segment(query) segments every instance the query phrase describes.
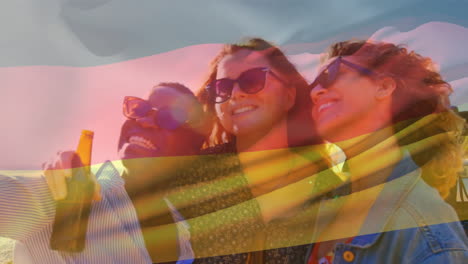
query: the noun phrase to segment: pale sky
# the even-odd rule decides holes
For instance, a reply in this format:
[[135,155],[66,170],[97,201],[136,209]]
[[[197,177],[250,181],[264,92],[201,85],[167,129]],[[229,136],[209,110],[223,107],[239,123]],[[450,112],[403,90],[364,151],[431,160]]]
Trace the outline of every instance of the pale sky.
[[[95,130],[94,162],[99,163],[107,159],[116,159],[116,145],[122,121],[121,102],[124,95],[144,97],[153,85],[161,81],[179,81],[194,89],[198,88],[210,61],[217,52],[221,43],[235,41],[246,36],[260,36],[281,45],[308,80],[312,80],[316,69],[318,56],[330,42],[357,37],[401,42],[436,60],[445,76],[456,89],[451,101],[458,106],[468,103],[467,83],[468,55],[465,48],[468,44],[467,21],[463,6],[468,1],[450,1],[450,6],[444,1],[369,1],[332,1],[269,1],[265,0],[247,1],[138,1],[138,6],[134,2],[121,0],[69,1],[47,1],[18,0],[0,3],[1,54],[0,69],[0,120],[2,124],[0,150],[0,169],[39,169],[41,163],[54,156],[57,150],[75,149],[82,128]],[[426,23],[432,21],[441,21],[450,23]]]

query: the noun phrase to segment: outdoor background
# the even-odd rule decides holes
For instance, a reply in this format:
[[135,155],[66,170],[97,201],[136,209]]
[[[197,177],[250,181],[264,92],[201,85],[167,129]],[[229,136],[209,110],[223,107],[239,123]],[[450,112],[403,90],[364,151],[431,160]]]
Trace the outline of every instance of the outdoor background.
[[[53,157],[58,150],[75,149],[82,128],[95,130],[93,164],[116,159],[116,145],[122,121],[121,104],[124,95],[144,97],[152,86],[161,81],[179,81],[194,90],[199,89],[209,63],[222,44],[235,42],[244,37],[261,37],[280,45],[308,80],[313,80],[320,53],[332,42],[354,38],[369,38],[405,44],[438,62],[440,70],[456,90],[451,98],[452,104],[466,111],[468,100],[468,37],[467,0],[404,0],[382,1],[367,0],[347,1],[321,1],[293,0],[289,1],[253,0],[218,1],[214,0],[185,1],[177,0],[159,1],[95,0],[17,0],[0,3],[0,125],[0,173],[15,175],[38,175],[42,163]],[[0,238],[0,264],[10,260],[11,243]]]

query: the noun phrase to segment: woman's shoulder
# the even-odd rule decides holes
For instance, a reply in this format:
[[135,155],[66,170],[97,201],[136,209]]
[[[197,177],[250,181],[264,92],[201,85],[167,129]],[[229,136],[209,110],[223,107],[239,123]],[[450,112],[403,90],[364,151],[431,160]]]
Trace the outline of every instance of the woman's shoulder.
[[202,183],[207,183],[225,178],[241,180],[244,180],[242,176],[242,169],[237,154],[231,151],[229,144],[222,144],[202,150],[199,155],[193,158],[190,163],[175,170],[174,177],[172,177],[172,187],[184,186]]
[[[468,240],[456,214],[455,210],[441,198],[437,190],[429,185],[423,180],[419,178],[414,187],[398,208],[393,215],[391,220],[386,228],[391,233],[395,233],[403,241],[409,241],[414,240],[420,250],[426,250],[427,256],[453,250],[468,252]],[[425,240],[425,243],[421,243],[421,240]],[[419,262],[425,261],[421,258]]]
[[453,207],[450,205],[442,198],[437,190],[429,185],[421,178],[419,178],[414,187],[409,193],[402,205],[401,209],[407,211],[418,222],[424,222],[430,225],[433,224],[455,222],[460,221]]
[[[353,239],[351,246],[359,245],[355,249],[356,254],[360,254],[365,255],[370,264],[378,262],[387,263],[383,260],[393,260],[395,263],[464,263],[468,254],[468,243],[465,235],[458,222],[451,223],[445,223],[434,225],[425,225],[421,223],[419,226],[397,230],[393,230],[377,234],[368,235],[373,242],[364,246],[359,246],[366,242],[366,236],[357,239]],[[359,253],[360,249],[364,252]],[[441,259],[446,261],[439,262]],[[392,247],[392,250],[387,250]]]

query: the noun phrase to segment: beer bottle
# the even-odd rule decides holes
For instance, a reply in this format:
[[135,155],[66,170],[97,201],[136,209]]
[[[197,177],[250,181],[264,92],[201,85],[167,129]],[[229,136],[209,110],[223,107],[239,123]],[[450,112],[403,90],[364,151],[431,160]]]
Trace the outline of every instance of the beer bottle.
[[84,250],[87,230],[87,226],[94,189],[94,184],[90,177],[91,153],[92,151],[93,131],[83,130],[80,139],[77,150],[77,155],[74,155],[72,162],[72,178],[67,180],[67,195],[65,199],[57,201],[55,218],[50,241],[50,245],[53,250],[72,252],[80,252]]

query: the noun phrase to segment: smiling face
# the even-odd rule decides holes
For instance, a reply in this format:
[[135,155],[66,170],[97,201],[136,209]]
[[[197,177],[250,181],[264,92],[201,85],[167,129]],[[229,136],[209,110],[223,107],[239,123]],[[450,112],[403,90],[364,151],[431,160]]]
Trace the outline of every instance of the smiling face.
[[[332,142],[336,142],[369,133],[382,127],[384,122],[388,122],[383,117],[389,115],[390,111],[388,107],[388,103],[378,97],[379,85],[377,81],[369,77],[346,65],[341,64],[336,80],[326,88],[323,87],[319,84],[312,88],[310,95],[314,104],[312,110],[312,116],[315,122],[319,134],[325,139]],[[352,63],[365,67],[366,66],[355,57],[352,56],[342,57]],[[332,58],[324,65],[327,65],[337,58]]]
[[295,91],[293,87],[287,87],[285,83],[278,78],[287,79],[270,66],[263,53],[258,51],[241,50],[223,58],[218,65],[216,76],[217,79],[227,78],[235,80],[243,73],[248,70],[261,67],[265,67],[274,72],[277,77],[267,72],[264,88],[258,92],[253,94],[247,93],[241,90],[238,83],[234,84],[231,97],[226,101],[215,105],[216,112],[221,124],[226,131],[236,136],[247,136],[250,134],[264,134],[271,130],[274,126],[286,119],[287,113],[294,103],[295,95]]
[[[157,110],[151,110],[148,114],[141,118],[127,119],[122,126],[118,147],[119,155],[122,160],[139,158],[169,156],[189,155],[196,154],[199,150],[201,146],[200,140],[195,140],[199,135],[193,131],[185,124],[173,130],[164,129],[158,126],[157,114]],[[154,88],[148,98],[148,102],[153,109],[163,109],[173,107],[177,107],[178,111],[182,111],[188,113],[195,113],[200,106],[194,97],[177,90],[171,87],[160,86]]]

